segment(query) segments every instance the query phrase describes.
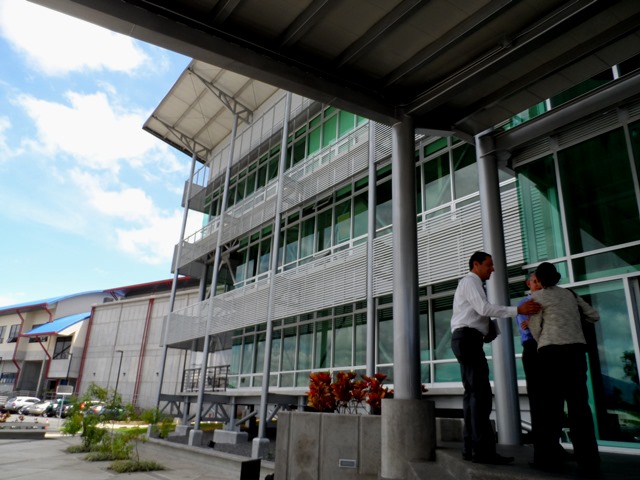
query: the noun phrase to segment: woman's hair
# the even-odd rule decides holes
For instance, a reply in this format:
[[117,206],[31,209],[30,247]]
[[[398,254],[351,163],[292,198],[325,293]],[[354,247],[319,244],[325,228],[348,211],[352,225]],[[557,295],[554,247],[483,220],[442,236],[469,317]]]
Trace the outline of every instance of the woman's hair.
[[560,273],[556,269],[554,265],[548,262],[543,262],[536,268],[535,274],[538,280],[543,287],[549,287],[557,285],[561,277]]

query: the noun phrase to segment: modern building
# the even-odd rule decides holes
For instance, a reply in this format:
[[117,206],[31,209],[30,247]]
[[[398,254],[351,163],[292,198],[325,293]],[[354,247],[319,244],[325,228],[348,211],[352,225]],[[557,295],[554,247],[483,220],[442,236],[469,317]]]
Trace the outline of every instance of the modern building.
[[[199,276],[205,285],[200,301],[172,311],[165,341],[170,352],[175,349],[201,353],[207,337],[210,356],[206,367],[210,373],[231,361],[224,395],[205,385],[202,409],[226,403],[258,405],[263,385],[268,323],[272,323],[269,401],[276,409],[291,403],[302,404],[312,370],[383,371],[394,384],[392,202],[391,129],[353,114],[294,95],[288,104],[287,93],[193,60],[144,127],[180,149],[203,152],[193,158],[202,161],[185,185],[186,210],[206,214],[203,229],[184,235],[175,259],[178,272]],[[638,178],[640,102],[634,97],[598,115],[591,115],[548,132],[534,142],[518,145],[515,155],[497,170],[510,302],[514,304],[525,295],[525,276],[541,261],[552,261],[563,274],[563,281],[599,309],[603,320],[591,334],[590,369],[592,404],[602,445],[636,446],[640,427],[640,389],[636,372],[638,267],[634,254],[640,244]],[[461,409],[460,371],[450,348],[450,315],[457,280],[466,273],[469,255],[483,246],[483,222],[476,146],[454,136],[440,137],[417,134],[414,149],[420,328],[420,378],[441,411]],[[491,136],[495,143],[506,142],[527,129],[542,129],[548,117],[581,101],[586,102],[625,83],[640,65],[640,58],[635,57],[496,126]],[[515,361],[523,420],[529,417],[520,360]],[[197,381],[181,391],[185,405],[197,403]],[[231,105],[240,106],[247,120],[233,128]],[[261,105],[243,105],[243,95],[249,90],[254,98],[266,97]],[[516,357],[522,352],[518,335],[508,337]],[[278,231],[278,269],[273,270],[273,241]],[[176,401],[175,390],[165,385],[166,400]],[[374,328],[372,344],[367,328],[372,317]],[[212,277],[219,249],[219,264],[214,281]],[[602,170],[602,158],[609,162],[606,174]],[[231,125],[223,127],[225,109]],[[215,95],[230,95],[226,104]],[[183,375],[195,374],[191,365]]]
[[[497,269],[488,286],[489,299],[497,303],[516,302],[524,293],[524,276],[542,260],[555,263],[565,282],[599,309],[603,319],[593,332],[590,366],[591,399],[601,445],[638,446],[640,403],[637,372],[640,223],[639,139],[640,117],[640,2],[575,2],[460,2],[455,0],[368,2],[198,2],[182,0],[168,7],[162,2],[99,2],[37,0],[65,12],[197,58],[144,127],[193,157],[193,173],[185,188],[184,209],[207,215],[201,232],[185,232],[175,254],[174,270],[203,280],[199,303],[169,310],[163,357],[173,349],[203,353],[197,391],[160,399],[196,405],[196,424],[211,405],[259,400],[262,420],[303,393],[311,370],[379,370],[388,373],[398,400],[419,402],[421,382],[442,409],[460,404],[459,373],[448,344],[452,293],[471,253],[479,248],[492,252]],[[520,409],[526,413],[517,358],[519,347],[509,319],[500,319],[502,334],[491,347],[499,442],[512,444],[520,441]],[[224,396],[206,386],[213,352],[229,352],[231,363]],[[383,452],[382,477],[397,478],[401,472],[389,472],[388,457],[409,452]],[[279,87],[270,94],[264,84],[232,76],[239,74]],[[407,429],[418,428],[409,416],[400,420]]]
[[107,291],[93,291],[4,307],[0,308],[0,392],[25,391],[38,396],[52,395],[60,384],[67,385],[75,385],[80,369],[81,359],[83,355],[88,322],[93,305],[114,301],[116,297]]

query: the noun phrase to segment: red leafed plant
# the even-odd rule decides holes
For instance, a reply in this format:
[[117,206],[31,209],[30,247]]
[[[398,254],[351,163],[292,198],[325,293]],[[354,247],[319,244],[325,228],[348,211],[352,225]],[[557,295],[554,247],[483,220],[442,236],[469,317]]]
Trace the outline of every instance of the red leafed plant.
[[369,406],[372,413],[380,413],[381,399],[393,396],[393,390],[382,385],[387,375],[378,373],[370,377],[361,374],[361,379],[356,379],[357,375],[355,372],[347,372],[339,371],[335,373],[336,380],[331,383],[331,374],[327,372],[310,373],[310,385],[307,393],[308,399],[307,407],[320,412],[355,413],[362,410],[366,403]]

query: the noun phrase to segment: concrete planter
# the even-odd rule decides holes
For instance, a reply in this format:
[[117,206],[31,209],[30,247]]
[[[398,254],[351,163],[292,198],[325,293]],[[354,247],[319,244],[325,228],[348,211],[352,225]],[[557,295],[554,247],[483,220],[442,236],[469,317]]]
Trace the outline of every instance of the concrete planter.
[[279,480],[294,480],[303,478],[307,480],[341,480],[345,479],[374,480],[378,478],[381,462],[381,417],[376,415],[356,415],[329,413],[292,412],[281,412],[278,416],[275,477]]
[[46,425],[44,424],[32,422],[8,422],[4,423],[0,423],[0,439],[44,439],[46,432]]

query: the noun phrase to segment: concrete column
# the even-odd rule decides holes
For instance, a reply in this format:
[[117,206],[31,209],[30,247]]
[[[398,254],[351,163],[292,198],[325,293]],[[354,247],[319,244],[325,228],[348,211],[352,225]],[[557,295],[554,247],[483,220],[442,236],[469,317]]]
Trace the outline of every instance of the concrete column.
[[[408,463],[415,462],[433,461],[435,457],[436,440],[435,405],[433,401],[427,400],[410,400],[382,399],[381,446],[381,465],[380,478],[386,480],[407,479]],[[420,428],[410,428],[415,425]]]
[[392,210],[393,232],[393,309],[394,347],[394,370],[393,381],[396,399],[421,399],[419,335],[419,320],[416,211],[414,137],[413,121],[411,117],[405,117],[392,127],[392,188],[393,206]]
[[[492,254],[495,270],[487,284],[487,293],[489,302],[501,305],[510,305],[504,234],[497,164],[493,140],[490,136],[476,136],[476,142],[482,227],[485,252]],[[501,333],[492,344],[494,387],[497,431],[499,444],[518,446],[521,442],[521,428],[519,402],[513,341],[512,318],[497,319]]]

